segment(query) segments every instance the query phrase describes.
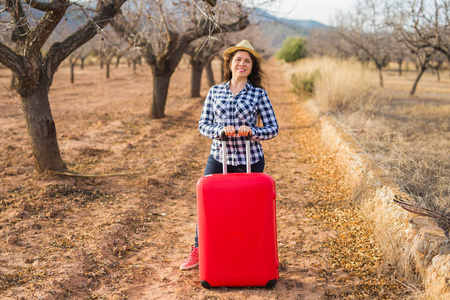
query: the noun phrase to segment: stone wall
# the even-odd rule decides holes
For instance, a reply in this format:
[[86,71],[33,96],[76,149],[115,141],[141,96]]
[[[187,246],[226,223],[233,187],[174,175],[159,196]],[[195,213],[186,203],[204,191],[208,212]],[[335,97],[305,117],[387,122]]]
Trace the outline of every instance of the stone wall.
[[338,162],[348,175],[349,183],[353,186],[354,194],[358,196],[361,210],[374,225],[375,236],[381,249],[385,253],[386,263],[394,266],[405,274],[411,274],[414,270],[422,279],[427,299],[450,299],[450,244],[443,232],[432,219],[410,213],[403,209],[393,201],[395,196],[409,198],[385,171],[376,166],[361,147],[351,135],[343,130],[342,126],[331,116],[323,115],[319,116],[318,112],[313,107],[309,107],[311,113],[318,117],[323,143],[330,150],[336,152]]

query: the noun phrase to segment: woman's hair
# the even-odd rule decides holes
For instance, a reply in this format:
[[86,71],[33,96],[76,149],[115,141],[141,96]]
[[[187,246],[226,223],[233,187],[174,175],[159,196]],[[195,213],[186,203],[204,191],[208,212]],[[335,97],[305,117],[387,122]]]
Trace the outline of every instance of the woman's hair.
[[[247,51],[245,52],[249,53],[249,54],[252,60],[252,69],[249,75],[248,76],[248,80],[252,85],[256,87],[263,88],[262,83],[264,76],[264,74],[261,68],[261,66],[257,59],[256,59],[254,55]],[[224,73],[224,78],[225,82],[228,82],[232,77],[232,73],[230,69],[230,65],[233,58],[238,51],[244,51],[246,50],[238,50],[228,55],[230,56],[225,57],[223,65]]]

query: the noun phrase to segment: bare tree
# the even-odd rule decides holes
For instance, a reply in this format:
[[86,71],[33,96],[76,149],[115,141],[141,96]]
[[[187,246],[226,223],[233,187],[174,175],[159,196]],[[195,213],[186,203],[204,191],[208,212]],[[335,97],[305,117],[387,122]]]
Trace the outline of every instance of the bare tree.
[[307,48],[308,55],[325,56],[335,57],[342,58],[349,58],[353,56],[356,56],[357,52],[347,40],[342,38],[338,32],[338,28],[328,28],[324,29],[313,29],[308,37]]
[[431,48],[420,48],[410,47],[411,53],[414,55],[416,62],[418,70],[418,74],[413,84],[413,86],[410,92],[410,95],[414,95],[417,88],[417,86],[422,76],[425,72],[430,66],[431,57],[436,53],[436,52],[437,51]]
[[[28,126],[28,130],[32,152],[37,172],[41,173],[47,170],[61,171],[66,168],[60,154],[55,126],[50,107],[48,93],[58,66],[74,51],[102,31],[110,19],[118,13],[120,8],[126,0],[101,0],[97,2],[97,6],[83,6],[80,1],[75,3],[68,0],[57,0],[49,2],[34,0],[5,0],[0,3],[1,22],[2,29],[9,32],[9,40],[0,42],[0,63],[12,71],[15,76],[14,88],[20,96],[21,107]],[[55,29],[65,16],[69,19],[68,13],[76,9],[83,11],[86,17],[85,23],[68,36],[58,42],[53,43],[44,54],[41,50]]]
[[418,48],[432,48],[444,54],[450,62],[450,4],[448,0],[406,0],[400,1],[396,0],[394,4],[390,6],[390,16],[389,23],[401,32],[403,39]]
[[204,69],[206,71],[207,81],[209,87],[213,86],[217,83],[215,83],[214,74],[212,67],[212,62],[214,58],[214,57],[206,63]]
[[76,64],[79,58],[80,57],[76,54],[71,54],[73,55],[70,55],[69,61],[71,69],[71,74],[70,81],[73,85],[75,77],[74,70]]
[[431,69],[436,72],[437,80],[439,83],[440,79],[440,71],[443,65],[445,60],[447,60],[446,56],[441,52],[437,52],[433,54],[430,60],[430,64],[429,64]]
[[438,51],[444,54],[449,58],[450,34],[448,26],[449,24],[448,1],[444,1],[436,0],[432,1],[418,0],[408,0],[404,1],[396,1],[388,7],[387,14],[387,24],[394,29],[397,40],[401,41],[415,56],[419,67],[418,75],[409,94],[414,95],[420,78],[429,67],[432,56]]
[[80,60],[80,69],[83,71],[86,58],[90,56],[94,51],[97,41],[94,39],[92,39],[76,50],[77,53]]
[[126,52],[127,62],[129,66],[132,65],[133,67],[133,71],[135,74],[136,70],[136,67],[138,64],[141,65],[142,57],[141,51],[135,48],[131,48]]
[[402,76],[402,67],[403,63],[410,53],[409,49],[406,47],[404,43],[397,41],[394,37],[391,49],[391,60],[397,62],[398,66],[398,72],[399,76]]
[[384,11],[383,2],[380,0],[359,0],[355,8],[355,11],[342,15],[338,23],[339,31],[340,36],[352,45],[358,58],[363,61],[368,60],[372,61],[375,65],[379,72],[380,87],[383,87],[383,82],[382,69],[386,67],[390,60],[390,50],[393,43],[392,38],[383,16]]
[[[155,119],[164,117],[170,79],[181,59],[184,51],[191,42],[199,38],[227,32],[240,30],[249,24],[247,17],[243,12],[242,6],[225,5],[225,1],[217,1],[217,7],[214,11],[207,14],[209,7],[196,1],[177,1],[169,2],[161,0],[149,0],[145,2],[135,3],[132,9],[124,10],[123,14],[119,15],[111,22],[117,33],[127,38],[132,46],[141,49],[143,55],[151,68],[153,76],[153,95],[150,108],[150,118]],[[225,25],[221,23],[222,16],[232,21],[234,15],[235,21]],[[232,14],[225,15],[231,8],[235,9]],[[136,6],[140,8],[136,15]],[[240,1],[234,1],[239,4]]]
[[189,56],[189,62],[191,66],[191,89],[190,91],[191,97],[200,97],[201,82],[201,78],[204,70],[207,64],[211,62],[214,57],[218,54],[220,49],[223,48],[224,44],[223,40],[212,39],[209,45],[204,46],[202,42],[192,43],[185,49],[185,53]]
[[69,58],[70,68],[70,74],[71,72],[70,80],[72,84],[75,82],[75,67],[78,61],[80,61],[80,67],[83,71],[85,59],[90,55],[94,47],[92,41],[95,39],[93,39],[88,42],[70,54]]
[[113,58],[116,56],[117,52],[115,48],[111,46],[109,46],[102,51],[101,54],[100,58],[106,66],[106,78],[109,79],[110,77],[110,68]]

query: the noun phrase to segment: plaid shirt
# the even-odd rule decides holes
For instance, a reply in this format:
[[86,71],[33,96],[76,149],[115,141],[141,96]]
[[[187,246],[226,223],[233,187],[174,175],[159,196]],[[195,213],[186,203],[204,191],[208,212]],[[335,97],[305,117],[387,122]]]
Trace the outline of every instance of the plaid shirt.
[[[199,130],[201,134],[209,138],[214,139],[211,148],[211,153],[216,160],[223,164],[222,155],[222,146],[219,138],[224,127],[232,125],[237,129],[244,125],[249,126],[252,131],[253,137],[250,144],[251,164],[258,162],[263,156],[262,147],[259,140],[266,140],[276,137],[278,133],[278,124],[269,98],[266,91],[263,89],[255,87],[248,81],[246,86],[234,97],[229,87],[229,82],[218,85],[213,86],[210,90],[205,100],[199,123]],[[246,165],[245,148],[245,141],[243,137],[230,137],[227,142],[227,165]],[[257,116],[259,115],[262,121],[263,127],[257,127]]]

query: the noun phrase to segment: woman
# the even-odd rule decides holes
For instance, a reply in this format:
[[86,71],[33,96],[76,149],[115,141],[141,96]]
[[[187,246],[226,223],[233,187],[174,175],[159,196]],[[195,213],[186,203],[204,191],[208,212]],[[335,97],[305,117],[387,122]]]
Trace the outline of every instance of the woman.
[[[238,44],[225,50],[223,54],[224,59],[224,77],[227,82],[212,87],[205,100],[199,123],[199,130],[202,135],[213,139],[211,150],[205,169],[204,175],[222,173],[222,149],[220,139],[221,133],[224,132],[229,138],[227,142],[227,173],[240,172],[246,172],[246,156],[244,136],[251,134],[252,138],[250,150],[251,158],[251,172],[263,172],[265,164],[264,157],[260,140],[266,140],[276,137],[278,133],[278,124],[270,101],[266,92],[262,87],[261,55],[255,51],[250,42],[243,40]],[[191,269],[198,266],[199,262],[198,255],[198,239],[196,235],[195,242],[190,255],[181,266],[181,270]],[[262,122],[262,127],[257,126],[258,115]]]

